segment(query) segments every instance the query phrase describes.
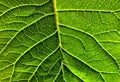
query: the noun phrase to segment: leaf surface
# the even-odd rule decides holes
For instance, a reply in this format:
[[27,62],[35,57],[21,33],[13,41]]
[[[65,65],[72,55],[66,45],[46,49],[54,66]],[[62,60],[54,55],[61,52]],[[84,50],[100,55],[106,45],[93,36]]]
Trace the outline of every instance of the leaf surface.
[[112,82],[120,82],[120,35],[120,0],[62,0],[0,0],[0,82]]

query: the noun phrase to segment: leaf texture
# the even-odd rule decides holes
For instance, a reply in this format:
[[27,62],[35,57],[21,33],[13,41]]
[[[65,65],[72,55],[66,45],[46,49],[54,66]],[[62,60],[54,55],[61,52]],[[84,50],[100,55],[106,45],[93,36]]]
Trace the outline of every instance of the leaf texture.
[[120,82],[120,71],[119,73],[120,67],[120,0],[0,0],[0,82]]

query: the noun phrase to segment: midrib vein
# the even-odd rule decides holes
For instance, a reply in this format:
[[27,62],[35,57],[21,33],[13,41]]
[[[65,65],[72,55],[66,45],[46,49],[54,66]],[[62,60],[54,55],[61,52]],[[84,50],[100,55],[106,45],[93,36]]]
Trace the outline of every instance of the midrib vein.
[[56,0],[53,0],[54,12],[55,16],[55,20],[58,33],[59,43],[60,49],[62,47],[61,45],[61,41],[60,32],[58,21],[59,23],[58,18],[58,16],[56,4]]
[[[60,33],[59,24],[57,23],[59,23],[57,10],[56,4],[56,0],[52,0],[53,2],[54,10],[55,18],[56,26],[58,34],[59,46],[60,51],[61,55],[61,62],[60,71],[59,69],[58,73],[55,78],[54,81],[56,80],[61,71],[63,72],[63,63],[62,59],[63,61],[62,51],[61,38]],[[63,74],[64,74],[65,73],[63,73]]]

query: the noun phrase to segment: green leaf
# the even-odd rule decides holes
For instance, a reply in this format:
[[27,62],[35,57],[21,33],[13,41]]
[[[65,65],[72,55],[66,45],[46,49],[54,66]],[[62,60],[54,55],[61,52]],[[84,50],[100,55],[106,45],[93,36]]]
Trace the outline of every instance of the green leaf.
[[120,82],[120,35],[120,0],[0,0],[0,82]]

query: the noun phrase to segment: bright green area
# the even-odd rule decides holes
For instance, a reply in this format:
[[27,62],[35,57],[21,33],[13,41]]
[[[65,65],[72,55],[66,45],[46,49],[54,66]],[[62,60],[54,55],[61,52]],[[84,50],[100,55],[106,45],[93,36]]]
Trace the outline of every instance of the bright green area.
[[120,0],[0,0],[0,82],[120,82],[120,71],[119,73],[120,67]]

